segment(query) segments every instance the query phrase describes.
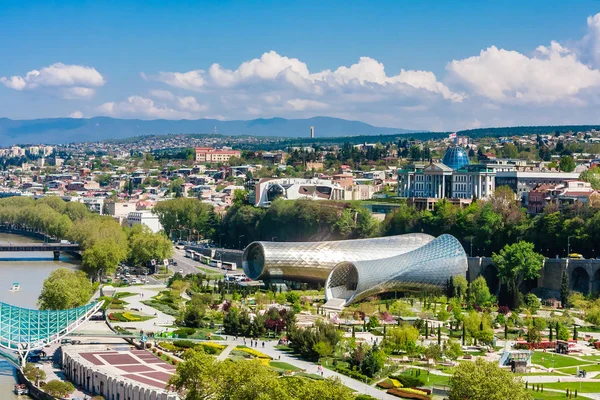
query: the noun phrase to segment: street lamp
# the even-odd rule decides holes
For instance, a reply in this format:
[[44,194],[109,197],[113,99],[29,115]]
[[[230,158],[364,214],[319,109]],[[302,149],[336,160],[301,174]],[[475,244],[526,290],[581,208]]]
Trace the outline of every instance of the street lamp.
[[241,240],[244,236],[245,238],[245,235],[240,235],[239,238],[239,250],[242,250],[241,245]]
[[273,236],[271,240],[272,242],[277,238],[279,237],[275,236],[274,237]]
[[571,255],[571,250],[570,239],[576,236],[568,236],[567,251],[567,257],[568,257],[570,253]]

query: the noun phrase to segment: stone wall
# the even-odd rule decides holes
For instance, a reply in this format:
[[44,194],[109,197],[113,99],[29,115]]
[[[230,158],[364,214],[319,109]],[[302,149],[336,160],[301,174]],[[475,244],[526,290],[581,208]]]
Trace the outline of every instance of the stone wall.
[[[556,259],[546,258],[539,276],[534,286],[543,291],[547,291],[555,294],[560,291],[563,270],[567,272],[569,278],[570,288],[575,291],[579,291],[585,294],[590,293],[596,293],[600,292],[600,259],[586,259],[582,260],[568,259]],[[468,269],[467,275],[470,282],[482,274],[488,280],[490,276],[497,273],[490,257],[470,257],[468,260]],[[495,292],[494,288],[490,287],[491,291]]]

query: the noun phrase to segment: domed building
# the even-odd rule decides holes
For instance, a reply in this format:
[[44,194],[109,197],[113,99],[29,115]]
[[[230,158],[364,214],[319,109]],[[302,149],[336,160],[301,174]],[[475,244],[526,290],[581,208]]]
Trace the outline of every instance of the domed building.
[[465,166],[471,164],[467,152],[463,148],[458,146],[454,146],[449,148],[444,155],[442,162],[445,165],[449,167],[453,170],[458,170]]

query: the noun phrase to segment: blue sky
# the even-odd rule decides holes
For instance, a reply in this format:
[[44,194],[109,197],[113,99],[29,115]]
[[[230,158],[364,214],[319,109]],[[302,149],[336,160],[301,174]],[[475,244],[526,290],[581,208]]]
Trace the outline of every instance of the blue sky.
[[541,124],[600,123],[597,111],[600,99],[600,14],[600,3],[589,1],[460,1],[372,1],[368,2],[302,1],[137,2],[121,1],[0,1],[0,116],[19,118],[115,116],[125,118],[203,118],[246,119],[277,116],[297,118],[324,115],[363,120],[376,125],[408,128],[453,130],[472,127]]

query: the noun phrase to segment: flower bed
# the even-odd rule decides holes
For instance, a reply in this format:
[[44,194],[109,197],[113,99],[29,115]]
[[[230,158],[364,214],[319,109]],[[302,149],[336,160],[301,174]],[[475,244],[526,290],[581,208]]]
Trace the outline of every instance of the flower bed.
[[235,349],[241,351],[250,355],[257,358],[262,359],[270,360],[273,359],[269,356],[254,349],[242,346],[239,346]]
[[386,379],[382,381],[377,383],[377,386],[383,389],[387,389],[398,388],[402,387],[402,384],[398,381],[394,379]]
[[407,388],[395,388],[387,390],[387,393],[398,397],[410,399],[423,400],[430,400],[430,397],[424,392],[419,390]]

